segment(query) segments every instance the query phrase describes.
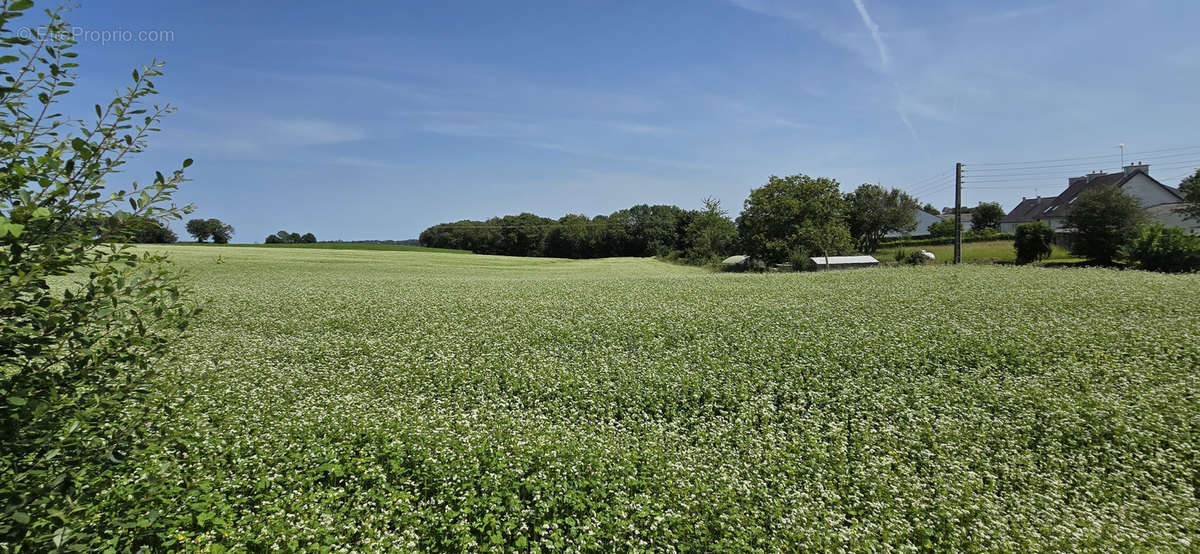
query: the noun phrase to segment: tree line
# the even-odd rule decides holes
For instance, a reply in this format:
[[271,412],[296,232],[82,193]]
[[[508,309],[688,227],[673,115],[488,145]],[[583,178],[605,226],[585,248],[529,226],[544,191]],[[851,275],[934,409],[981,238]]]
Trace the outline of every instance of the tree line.
[[892,232],[910,232],[916,228],[916,210],[936,211],[930,203],[923,206],[905,191],[867,183],[844,195],[836,179],[798,174],[785,177],[771,176],[766,184],[752,190],[736,220],[716,200],[705,198],[702,209],[690,210],[671,205],[641,205],[590,218],[580,214],[570,214],[554,220],[528,213],[434,225],[421,233],[419,241],[422,246],[468,250],[482,254],[584,258],[619,256],[662,256],[694,263],[708,263],[733,253],[745,253],[768,264],[807,260],[809,256],[839,255],[853,251],[875,252],[884,236]]
[[301,244],[316,243],[317,239],[313,233],[306,233],[303,235],[293,232],[289,232],[285,230],[281,230],[276,233],[267,236],[264,241],[265,244]]

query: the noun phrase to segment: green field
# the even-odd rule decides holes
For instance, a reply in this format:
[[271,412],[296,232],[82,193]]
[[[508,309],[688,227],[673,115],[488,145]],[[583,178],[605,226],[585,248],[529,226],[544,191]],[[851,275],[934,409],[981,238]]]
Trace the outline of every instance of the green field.
[[721,274],[644,259],[563,260],[398,252],[174,246],[164,248],[187,270],[208,307],[165,381],[179,398],[158,439],[164,451],[139,463],[154,478],[178,485],[175,498],[139,500],[169,530],[167,548],[410,550],[917,551],[1185,551],[1195,548],[1200,521],[1196,433],[1200,424],[1200,278],[1127,271],[986,266],[906,267],[798,274]]
[[[963,261],[967,263],[978,263],[1015,262],[1016,256],[1012,241],[982,241],[962,244],[962,251]],[[917,251],[923,249],[935,254],[937,263],[950,263],[953,259],[953,244],[945,245],[921,246],[910,246],[897,248],[887,247],[880,248],[874,256],[882,262],[892,262],[897,249],[907,252]],[[1046,262],[1078,261],[1067,250],[1059,246],[1053,246],[1053,252]]]

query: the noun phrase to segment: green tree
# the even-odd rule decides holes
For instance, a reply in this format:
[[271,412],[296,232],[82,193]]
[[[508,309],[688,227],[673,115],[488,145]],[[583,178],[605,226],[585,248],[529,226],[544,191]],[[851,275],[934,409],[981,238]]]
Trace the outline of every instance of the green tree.
[[921,209],[925,212],[932,215],[938,216],[940,213],[938,209],[931,203],[926,203]]
[[955,232],[955,224],[953,219],[947,219],[929,225],[928,229],[931,236],[939,238],[952,237]]
[[974,208],[972,218],[972,231],[981,231],[987,229],[999,230],[1002,220],[1006,214],[1002,207],[999,203],[991,202],[981,202]]
[[[118,533],[128,537],[163,494],[152,477],[120,474],[134,467],[123,460],[140,457],[148,446],[138,438],[154,431],[148,406],[162,403],[163,388],[151,386],[174,342],[197,312],[178,273],[162,255],[139,251],[120,244],[131,221],[179,217],[187,211],[169,203],[184,178],[183,169],[155,175],[150,184],[113,187],[111,182],[129,158],[145,149],[147,138],[172,107],[144,105],[162,66],[157,61],[134,72],[132,84],[114,100],[96,105],[96,120],[86,123],[57,114],[55,106],[76,80],[72,32],[59,11],[48,11],[49,23],[25,25],[20,37],[14,22],[33,2],[18,0],[0,4],[0,71],[5,77],[0,96],[0,258],[0,416],[0,546],[4,551],[72,551],[137,550],[137,544],[119,542]],[[85,220],[100,222],[94,230],[77,224]],[[121,493],[105,492],[116,487],[120,475]]]
[[688,257],[698,261],[715,259],[730,252],[738,239],[736,224],[728,217],[728,212],[721,205],[719,200],[711,198],[705,198],[703,202],[705,208],[696,213],[684,231]]
[[862,184],[854,192],[846,194],[847,220],[849,231],[859,250],[865,253],[873,253],[878,249],[880,240],[890,232],[905,232],[914,230],[917,225],[915,213],[919,208],[916,200],[901,190],[894,188],[889,191],[878,185]]
[[195,238],[198,243],[203,243],[212,236],[212,227],[209,225],[208,220],[196,218],[188,220],[186,224],[186,230],[188,234]]
[[309,232],[301,236],[300,242],[309,244],[316,243],[317,239],[313,233]]
[[234,234],[234,228],[230,225],[224,223],[217,218],[205,220],[204,225],[208,233],[212,238],[215,243],[222,244],[227,244]]
[[1185,202],[1179,211],[1189,218],[1200,221],[1200,170],[1198,170],[1192,175],[1184,179],[1180,184],[1180,190],[1184,196]]
[[1138,235],[1138,225],[1145,220],[1144,212],[1138,201],[1116,186],[1105,186],[1084,191],[1077,197],[1065,219],[1066,226],[1074,230],[1071,247],[1071,253],[1104,263],[1111,263],[1119,254],[1122,248]]
[[1054,230],[1045,223],[1039,221],[1019,225],[1016,229],[1014,244],[1017,264],[1023,265],[1048,258],[1052,253],[1052,248],[1054,237]]
[[850,237],[844,221],[843,204],[837,181],[829,178],[814,178],[800,174],[784,177],[770,176],[767,184],[752,190],[737,221],[739,236],[747,254],[768,263],[782,263],[789,259],[791,252],[799,246],[808,252],[837,254],[850,248]]
[[128,232],[128,237],[131,242],[143,244],[158,243],[173,243],[178,240],[178,236],[165,224],[161,221],[155,219],[144,217],[138,217],[136,218],[130,218],[126,225]]

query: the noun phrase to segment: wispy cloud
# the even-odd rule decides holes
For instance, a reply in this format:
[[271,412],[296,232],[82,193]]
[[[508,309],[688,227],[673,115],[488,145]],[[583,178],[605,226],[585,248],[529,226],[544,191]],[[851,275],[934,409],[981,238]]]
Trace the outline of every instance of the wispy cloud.
[[891,68],[890,55],[881,35],[879,27],[873,20],[867,10],[863,0],[852,0],[861,18],[864,25],[870,33],[879,53],[881,66],[885,72],[891,73]]

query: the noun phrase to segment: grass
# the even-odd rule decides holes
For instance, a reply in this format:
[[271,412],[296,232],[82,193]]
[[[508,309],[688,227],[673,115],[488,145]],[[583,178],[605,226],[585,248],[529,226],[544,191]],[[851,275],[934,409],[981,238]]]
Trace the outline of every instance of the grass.
[[[964,263],[1015,263],[1016,256],[1012,241],[981,241],[983,242],[963,243],[962,248],[962,257]],[[953,245],[943,245],[891,248],[881,248],[874,256],[882,262],[889,262],[894,260],[896,250],[903,250],[907,252],[917,251],[923,249],[935,254],[937,263],[953,261]],[[1077,261],[1067,250],[1059,246],[1053,246],[1053,251],[1050,258],[1041,263],[1052,262]]]
[[208,308],[164,381],[180,389],[158,432],[164,450],[128,477],[180,484],[178,498],[142,500],[175,549],[415,551],[441,550],[946,551],[1186,551],[1194,547],[1200,521],[1196,477],[1200,369],[1200,278],[1125,271],[968,265],[874,269],[805,274],[721,274],[644,259],[564,260],[357,250],[221,248],[162,246],[189,272]]
[[388,251],[409,252],[442,253],[471,254],[472,252],[465,250],[434,248],[406,245],[363,243],[310,243],[288,244],[235,244],[193,243],[188,246],[223,247],[281,248],[288,248],[342,250]]

